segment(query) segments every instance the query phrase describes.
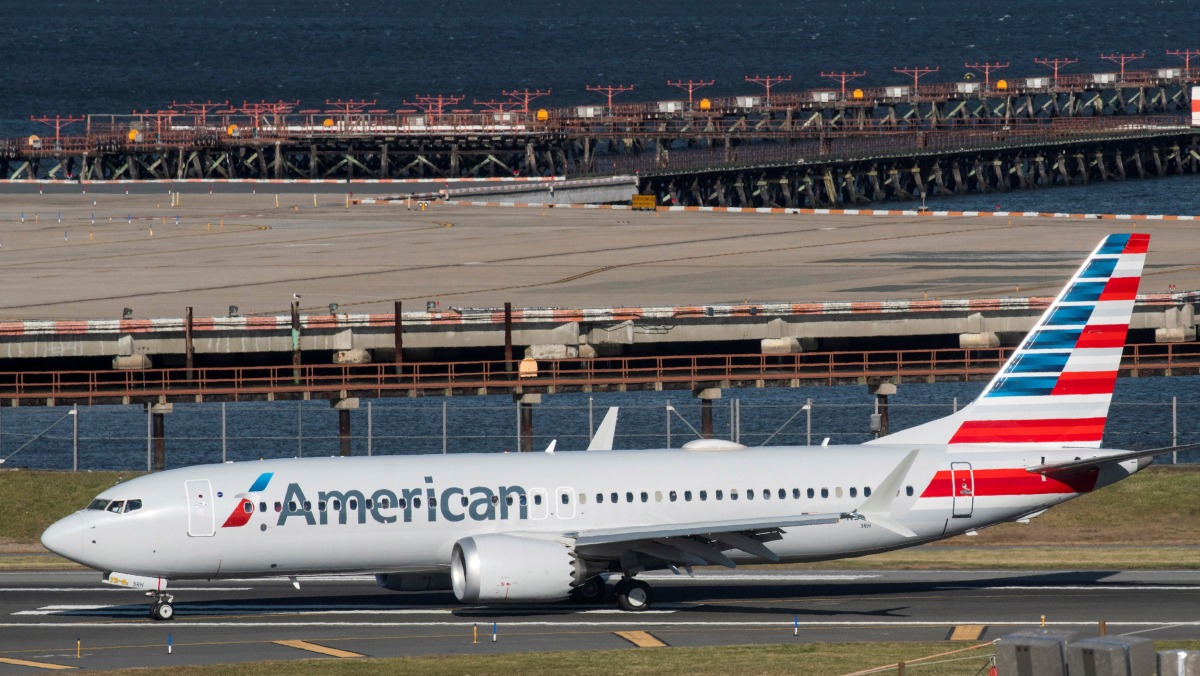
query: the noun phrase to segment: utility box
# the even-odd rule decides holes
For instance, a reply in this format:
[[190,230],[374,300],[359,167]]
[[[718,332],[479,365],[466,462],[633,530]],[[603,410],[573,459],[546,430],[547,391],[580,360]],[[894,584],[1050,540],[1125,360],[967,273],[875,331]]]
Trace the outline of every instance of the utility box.
[[1082,639],[1069,644],[1067,651],[1068,674],[1081,674],[1099,676],[1155,676],[1155,653],[1152,641],[1144,638],[1125,636],[1106,636]]
[[1076,632],[1040,628],[1021,631],[1006,636],[996,641],[996,663],[998,676],[1066,676],[1068,672],[1066,667],[1067,645],[1080,637]]
[[1159,676],[1200,676],[1200,651],[1167,650],[1157,652],[1157,665]]
[[888,98],[900,98],[908,96],[910,91],[910,88],[906,86],[888,86],[884,88],[884,95]]
[[603,112],[603,108],[599,106],[578,106],[576,109],[576,115],[581,118],[593,118],[602,116]]
[[838,98],[838,92],[831,90],[815,90],[811,92],[812,102],[835,102]]
[[753,96],[736,96],[736,107],[741,108],[748,109],[757,107],[761,105],[761,97]]
[[1030,78],[1026,78],[1025,82],[1027,88],[1041,89],[1050,87],[1050,77],[1032,77]]
[[1157,70],[1157,76],[1160,78],[1178,78],[1182,76],[1182,69],[1178,68],[1164,68]]
[[422,129],[426,127],[426,117],[419,115],[412,115],[404,117],[405,127]]
[[959,93],[976,93],[980,90],[980,86],[978,82],[960,82],[956,83],[956,91]]
[[685,102],[679,101],[662,101],[658,102],[658,112],[670,113],[685,111],[686,107]]
[[1117,73],[1097,73],[1093,75],[1093,82],[1099,84],[1109,84],[1117,82]]

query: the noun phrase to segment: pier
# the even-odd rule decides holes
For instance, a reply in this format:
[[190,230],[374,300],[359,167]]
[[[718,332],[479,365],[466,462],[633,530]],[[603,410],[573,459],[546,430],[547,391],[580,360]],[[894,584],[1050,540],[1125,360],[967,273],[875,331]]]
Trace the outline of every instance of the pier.
[[327,101],[324,108],[303,109],[298,101],[227,104],[179,104],[153,112],[39,119],[54,126],[54,135],[0,139],[0,176],[10,180],[359,180],[635,176],[658,203],[679,206],[821,207],[1029,188],[1198,172],[1200,163],[1197,132],[1189,119],[1190,85],[1200,79],[1198,69],[1168,68],[999,80],[928,83],[914,78],[914,85],[816,90],[695,100],[622,103],[533,110],[528,100],[493,105],[483,112],[458,107],[462,97],[422,97],[411,108],[379,110],[373,101]]

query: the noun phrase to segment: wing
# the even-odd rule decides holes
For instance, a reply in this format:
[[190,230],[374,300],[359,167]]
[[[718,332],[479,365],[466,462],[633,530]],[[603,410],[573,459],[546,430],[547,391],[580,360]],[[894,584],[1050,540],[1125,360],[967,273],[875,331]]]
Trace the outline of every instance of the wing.
[[859,508],[851,512],[810,513],[767,519],[752,519],[645,525],[583,530],[564,534],[573,544],[575,550],[585,557],[625,559],[627,552],[643,554],[668,564],[697,565],[717,564],[732,568],[736,565],[724,552],[728,550],[738,550],[775,563],[781,558],[765,544],[781,538],[786,529],[814,525],[831,524],[846,520],[865,521],[910,538],[917,535],[892,517],[892,505],[904,480],[919,452],[914,450],[909,452]]

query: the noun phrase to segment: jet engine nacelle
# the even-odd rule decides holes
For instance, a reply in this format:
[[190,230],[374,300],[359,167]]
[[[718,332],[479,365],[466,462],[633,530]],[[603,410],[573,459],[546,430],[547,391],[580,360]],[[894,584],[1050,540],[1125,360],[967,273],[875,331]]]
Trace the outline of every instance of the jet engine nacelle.
[[574,586],[582,582],[582,568],[576,558],[565,545],[552,541],[506,535],[480,535],[462,539],[454,544],[451,559],[451,577],[453,590],[459,601],[467,603],[495,603],[563,600]]
[[442,591],[452,589],[450,575],[445,573],[380,573],[375,575],[378,586],[393,591],[411,592],[420,591]]

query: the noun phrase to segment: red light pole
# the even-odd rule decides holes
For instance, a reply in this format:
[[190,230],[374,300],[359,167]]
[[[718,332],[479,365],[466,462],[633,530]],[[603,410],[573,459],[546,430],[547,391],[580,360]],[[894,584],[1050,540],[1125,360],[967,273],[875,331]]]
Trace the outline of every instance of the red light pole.
[[821,77],[834,79],[840,81],[841,98],[844,100],[846,97],[846,81],[867,75],[865,71],[861,72],[820,72]]
[[1184,59],[1185,63],[1184,71],[1185,77],[1190,71],[1190,58],[1193,56],[1200,56],[1200,50],[1194,50],[1187,49],[1183,50],[1167,50],[1165,54],[1176,56]]
[[60,141],[61,129],[68,125],[84,121],[86,117],[62,117],[57,115],[53,117],[43,117],[39,118],[31,116],[29,120],[53,126],[55,129],[55,140],[56,144]]
[[456,105],[463,100],[466,96],[447,96],[439,94],[435,96],[431,95],[417,95],[414,102],[404,101],[405,105],[409,105],[414,106],[420,109],[426,114],[436,118],[442,116],[446,106]]
[[331,109],[324,112],[342,114],[348,124],[351,115],[362,113],[369,106],[376,105],[376,100],[349,100],[345,101],[339,100],[327,100],[325,102]]
[[745,81],[763,85],[765,88],[765,99],[769,104],[771,96],[770,92],[773,85],[787,82],[792,80],[792,76],[744,76]]
[[940,71],[940,67],[909,67],[903,68],[893,67],[894,72],[907,75],[913,77],[913,84],[912,95],[916,95],[919,83],[919,78],[931,73]]
[[696,89],[709,86],[715,85],[715,80],[699,81],[688,80],[686,81],[678,80],[674,81],[668,80],[666,85],[688,90],[688,100],[689,104],[693,103],[693,94]]
[[1057,85],[1058,81],[1058,75],[1060,67],[1072,64],[1077,63],[1079,59],[1066,57],[1057,57],[1052,59],[1044,58],[1035,58],[1034,62],[1038,64],[1050,67],[1053,69],[1054,84]]
[[632,91],[635,85],[623,85],[589,86],[584,87],[588,91],[593,91],[607,95],[607,107],[611,112],[612,106],[612,99],[614,95],[628,91]]
[[985,74],[985,88],[990,88],[990,75],[991,71],[1009,67],[1010,63],[989,63],[985,62],[981,64],[977,63],[976,64],[964,63],[964,67],[969,69],[981,71]]
[[529,113],[529,105],[532,100],[549,95],[552,89],[542,90],[529,90],[528,88],[523,90],[502,90],[502,95],[508,97],[513,100],[513,103],[521,103],[521,113]]
[[186,113],[193,115],[197,126],[205,126],[207,123],[207,114],[215,109],[229,106],[229,101],[219,102],[214,102],[210,101],[202,102],[192,102],[180,103],[173,101],[170,107],[178,109]]
[[1120,64],[1120,78],[1123,82],[1125,75],[1125,68],[1126,64],[1134,60],[1144,58],[1145,54],[1101,54],[1100,59],[1109,60]]

